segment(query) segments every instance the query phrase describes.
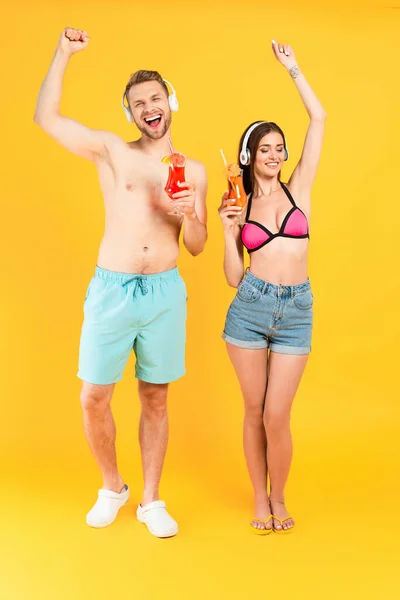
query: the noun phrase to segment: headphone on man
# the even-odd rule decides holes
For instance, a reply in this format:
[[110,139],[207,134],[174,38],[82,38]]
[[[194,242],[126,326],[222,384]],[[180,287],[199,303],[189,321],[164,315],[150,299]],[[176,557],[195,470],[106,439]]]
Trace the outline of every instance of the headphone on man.
[[[170,82],[164,79],[162,80],[171,87],[172,93],[168,97],[169,104],[171,112],[176,112],[179,110],[179,106],[178,101],[175,90]],[[125,104],[126,92],[124,91],[122,98],[122,106],[128,121],[128,122],[133,123],[133,117],[132,112],[130,106]]]
[[[249,140],[252,133],[259,125],[269,123],[265,121],[261,121],[256,123],[249,127],[243,139],[242,147],[240,153],[240,162],[242,166],[246,166],[250,165],[251,155],[250,151],[247,146]],[[284,137],[284,142],[285,156],[284,160],[287,161],[289,157],[289,154],[286,145],[286,141]]]

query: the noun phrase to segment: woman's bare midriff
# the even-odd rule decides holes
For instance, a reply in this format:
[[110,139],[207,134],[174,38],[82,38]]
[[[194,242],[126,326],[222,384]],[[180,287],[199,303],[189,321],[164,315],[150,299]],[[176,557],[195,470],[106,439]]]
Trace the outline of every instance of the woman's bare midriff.
[[250,271],[256,276],[263,280],[276,285],[297,285],[304,282],[308,279],[307,259],[308,257],[308,239],[291,239],[282,237],[278,237],[269,242],[266,246],[250,254]]

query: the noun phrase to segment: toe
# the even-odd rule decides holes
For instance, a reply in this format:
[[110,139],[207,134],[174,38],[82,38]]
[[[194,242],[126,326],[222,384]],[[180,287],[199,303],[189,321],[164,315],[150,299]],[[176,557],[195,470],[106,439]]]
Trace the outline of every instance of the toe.
[[288,519],[285,524],[286,524],[286,525],[285,529],[288,530],[292,529],[294,525],[294,523],[293,519]]

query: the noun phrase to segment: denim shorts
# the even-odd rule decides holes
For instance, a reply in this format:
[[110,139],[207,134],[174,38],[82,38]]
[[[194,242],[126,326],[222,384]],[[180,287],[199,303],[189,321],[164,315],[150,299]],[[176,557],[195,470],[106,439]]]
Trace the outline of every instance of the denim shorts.
[[300,355],[308,354],[311,350],[312,327],[313,317],[313,297],[309,280],[303,283],[293,286],[273,285],[255,276],[248,270],[239,286],[235,297],[228,311],[223,335],[223,339],[231,344],[242,348],[255,349],[269,348],[272,352]]
[[84,304],[84,320],[81,337],[78,377],[89,383],[106,385],[120,381],[132,349],[136,356],[135,374],[137,378],[149,383],[162,384],[171,382],[183,376],[185,372],[186,304],[186,286],[177,269],[150,275],[142,275],[119,273],[103,269],[97,267],[95,274],[89,285]]

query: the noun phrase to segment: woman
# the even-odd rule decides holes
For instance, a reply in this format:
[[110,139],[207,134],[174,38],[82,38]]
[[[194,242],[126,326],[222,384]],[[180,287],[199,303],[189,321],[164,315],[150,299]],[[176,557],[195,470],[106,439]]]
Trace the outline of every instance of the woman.
[[[295,524],[285,507],[284,492],[292,457],[292,442],[290,430],[290,412],[311,348],[313,298],[307,272],[307,259],[309,238],[310,194],[321,152],[326,113],[297,65],[294,53],[290,46],[273,42],[272,47],[276,58],[286,68],[293,80],[310,118],[302,155],[287,184],[281,182],[280,171],[288,156],[284,134],[276,124],[268,122],[254,123],[245,132],[240,140],[239,158],[243,171],[243,180],[248,199],[240,224],[238,215],[242,209],[232,206],[226,192],[219,210],[225,233],[224,271],[228,284],[238,290],[228,312],[223,336],[243,393],[245,407],[244,428],[244,451],[255,497],[255,510],[251,528],[256,533],[289,532]],[[250,254],[250,268],[244,276],[243,244]]]

